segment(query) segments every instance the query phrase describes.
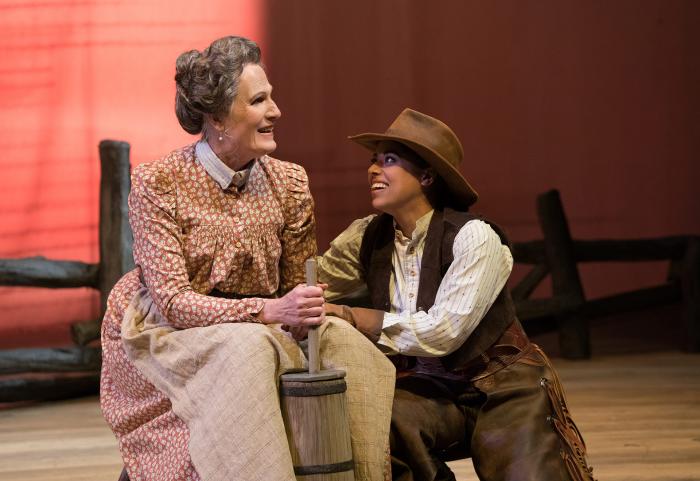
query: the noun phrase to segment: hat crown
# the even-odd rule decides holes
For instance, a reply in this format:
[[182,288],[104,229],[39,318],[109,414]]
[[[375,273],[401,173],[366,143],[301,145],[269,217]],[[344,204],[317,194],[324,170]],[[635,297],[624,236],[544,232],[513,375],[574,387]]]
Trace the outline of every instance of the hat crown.
[[457,169],[463,158],[463,148],[456,134],[445,124],[437,119],[406,107],[397,117],[386,131],[387,135],[396,136],[415,143],[435,152]]

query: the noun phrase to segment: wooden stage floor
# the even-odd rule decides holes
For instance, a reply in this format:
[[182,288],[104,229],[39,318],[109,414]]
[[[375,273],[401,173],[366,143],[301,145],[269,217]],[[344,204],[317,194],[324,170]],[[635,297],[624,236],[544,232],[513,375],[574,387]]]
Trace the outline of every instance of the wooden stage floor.
[[[653,353],[598,356],[588,361],[569,361],[554,359],[567,392],[571,410],[586,440],[595,476],[599,481],[681,481],[700,480],[700,355],[668,351]],[[0,410],[0,480],[7,481],[51,480],[56,481],[116,481],[122,466],[114,438],[101,417],[97,399],[93,398],[33,405],[10,409]],[[477,480],[469,460],[450,463],[459,481]]]

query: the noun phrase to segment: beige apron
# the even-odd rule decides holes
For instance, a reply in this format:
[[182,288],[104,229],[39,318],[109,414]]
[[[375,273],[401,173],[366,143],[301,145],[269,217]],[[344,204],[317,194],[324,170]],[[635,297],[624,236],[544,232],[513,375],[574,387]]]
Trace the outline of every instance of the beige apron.
[[[280,374],[307,366],[306,357],[297,343],[277,326],[249,323],[231,323],[179,330],[170,327],[157,310],[146,288],[140,288],[125,313],[122,325],[122,336],[127,356],[147,379],[168,396],[172,403],[173,412],[185,421],[190,431],[189,452],[198,474],[206,481],[291,481],[295,479],[280,409],[278,382]],[[385,480],[386,458],[395,377],[393,365],[373,344],[344,321],[330,316],[320,328],[322,367],[344,369],[346,373],[348,410],[356,480]]]

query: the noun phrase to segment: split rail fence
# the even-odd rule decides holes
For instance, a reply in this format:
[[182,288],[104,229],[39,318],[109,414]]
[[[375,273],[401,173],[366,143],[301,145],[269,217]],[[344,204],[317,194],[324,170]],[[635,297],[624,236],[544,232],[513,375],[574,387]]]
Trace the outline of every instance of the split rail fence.
[[[531,271],[511,290],[518,314],[529,334],[558,330],[561,354],[565,357],[586,359],[592,355],[588,321],[597,317],[682,302],[682,319],[686,332],[684,350],[700,353],[700,236],[682,236],[627,240],[572,240],[559,192],[552,190],[537,197],[536,208],[544,239],[513,244],[514,262],[533,266]],[[99,233],[99,262],[95,264],[64,260],[50,260],[40,257],[17,259],[0,259],[0,285],[60,288],[90,287],[99,290],[101,295],[101,319],[111,289],[120,277],[134,267],[132,253],[133,238],[128,222],[127,200],[130,187],[129,143],[106,140],[99,145],[101,167]],[[100,319],[72,324],[73,347],[62,349],[17,349],[0,351],[0,402],[59,399],[97,393],[102,352],[95,342],[100,336]],[[615,261],[633,262],[669,260],[668,279],[656,287],[640,289],[600,299],[585,300],[577,263]],[[545,299],[531,299],[532,293],[549,274],[552,282],[552,296]]]

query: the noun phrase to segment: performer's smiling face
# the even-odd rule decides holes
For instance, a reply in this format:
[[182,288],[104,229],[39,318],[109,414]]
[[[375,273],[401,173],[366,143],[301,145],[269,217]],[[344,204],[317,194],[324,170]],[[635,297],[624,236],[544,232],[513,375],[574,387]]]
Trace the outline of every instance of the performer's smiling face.
[[240,77],[238,89],[227,118],[223,121],[226,131],[224,142],[228,144],[230,154],[236,158],[242,165],[253,159],[272,152],[276,149],[273,130],[274,123],[282,114],[272,98],[272,87],[269,83],[264,70],[260,65],[248,64],[244,68]]
[[426,163],[412,151],[398,142],[384,141],[379,143],[371,159],[371,164],[368,170],[368,178],[372,202],[372,206],[376,209],[394,216],[401,210],[422,209],[429,203],[423,189],[421,181],[426,172]]

